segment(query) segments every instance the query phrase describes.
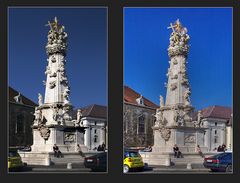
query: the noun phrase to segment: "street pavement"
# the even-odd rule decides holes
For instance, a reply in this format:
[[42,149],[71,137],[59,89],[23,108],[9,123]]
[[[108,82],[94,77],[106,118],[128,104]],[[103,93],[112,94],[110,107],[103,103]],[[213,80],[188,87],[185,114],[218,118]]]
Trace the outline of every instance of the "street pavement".
[[145,167],[143,171],[132,171],[127,174],[230,174],[232,173],[220,172],[213,172],[210,170],[203,167],[203,165],[199,164],[193,164],[192,167],[192,169],[187,169],[187,165],[176,165],[167,167],[165,166],[151,166]]
[[[67,164],[62,164],[46,166],[36,165],[28,165],[25,167],[21,169],[17,170],[11,170],[10,173],[39,173],[53,173],[57,172],[76,173],[96,173],[94,172],[92,172],[91,169],[87,168],[85,168],[83,163],[73,163],[72,165],[72,169],[67,169]],[[104,173],[106,172],[95,172],[97,173]]]

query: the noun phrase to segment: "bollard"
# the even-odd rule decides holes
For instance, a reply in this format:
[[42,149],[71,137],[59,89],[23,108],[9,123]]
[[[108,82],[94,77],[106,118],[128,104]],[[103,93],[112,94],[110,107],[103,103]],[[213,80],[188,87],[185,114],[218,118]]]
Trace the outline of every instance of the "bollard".
[[192,167],[191,163],[188,163],[187,165],[187,169],[192,169]]
[[67,163],[67,169],[72,169],[72,163]]
[[50,156],[49,158],[48,156],[45,160],[45,164],[46,166],[50,166],[51,162]]
[[170,158],[166,158],[165,165],[166,166],[170,166],[171,164],[171,159]]

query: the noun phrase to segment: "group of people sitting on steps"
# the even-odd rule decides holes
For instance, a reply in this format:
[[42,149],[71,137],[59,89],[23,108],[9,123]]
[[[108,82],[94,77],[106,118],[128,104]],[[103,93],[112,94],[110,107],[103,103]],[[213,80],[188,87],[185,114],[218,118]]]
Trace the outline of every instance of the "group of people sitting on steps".
[[[61,151],[60,151],[58,146],[57,146],[55,143],[53,147],[54,157],[61,158],[63,157],[63,155]],[[80,156],[84,157],[85,156],[81,149],[80,145],[78,143],[77,146],[77,152],[78,152]]]
[[[178,146],[177,145],[176,143],[173,148],[174,153],[174,157],[177,158],[183,158],[183,155],[181,151],[180,151]],[[197,145],[195,151],[196,152],[202,157],[204,158],[204,156],[199,145]]]

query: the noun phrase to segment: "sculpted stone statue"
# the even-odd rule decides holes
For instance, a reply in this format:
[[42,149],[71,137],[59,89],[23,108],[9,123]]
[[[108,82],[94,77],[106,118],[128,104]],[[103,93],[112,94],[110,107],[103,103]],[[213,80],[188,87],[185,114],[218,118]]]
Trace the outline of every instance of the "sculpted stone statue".
[[190,105],[190,95],[191,93],[188,87],[184,94],[184,104],[186,105]]
[[177,84],[176,83],[172,83],[171,85],[171,89],[172,91],[176,89],[177,88]]
[[83,116],[81,109],[78,109],[77,111],[77,115],[76,126],[82,126],[80,124],[82,116]]
[[49,66],[47,66],[46,69],[45,74],[51,74],[51,71]]
[[160,107],[164,107],[164,99],[160,94]]
[[49,84],[49,88],[52,89],[56,86],[56,81],[54,80],[52,81],[50,81]]
[[35,118],[34,123],[38,125],[42,123],[42,120],[43,118],[41,110],[40,110],[36,107],[35,106],[35,110],[34,114]]
[[14,96],[14,100],[18,103],[21,103],[21,93],[19,92],[17,96]]
[[38,94],[38,102],[39,106],[43,105],[42,95],[39,93]]
[[202,118],[201,110],[198,111],[197,120],[196,127],[201,127],[202,125],[201,117]]
[[183,114],[178,110],[180,109],[174,109],[174,117],[173,117],[176,124],[176,125],[181,126],[185,125],[184,124],[184,114]]
[[56,121],[58,120],[58,108],[55,106],[51,106],[53,113],[53,120]]

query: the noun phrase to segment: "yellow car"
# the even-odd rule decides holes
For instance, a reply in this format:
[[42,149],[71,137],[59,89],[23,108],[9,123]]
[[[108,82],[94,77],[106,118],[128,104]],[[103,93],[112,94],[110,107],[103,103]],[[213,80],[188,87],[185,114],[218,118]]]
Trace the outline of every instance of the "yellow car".
[[143,170],[144,166],[144,165],[141,155],[136,151],[125,151],[124,154],[124,159],[123,172],[126,173],[130,171],[128,170],[134,169]]
[[16,169],[20,169],[24,167],[24,163],[23,163],[21,158],[17,151],[17,150],[10,149],[9,151],[8,158],[8,169],[11,170]]

